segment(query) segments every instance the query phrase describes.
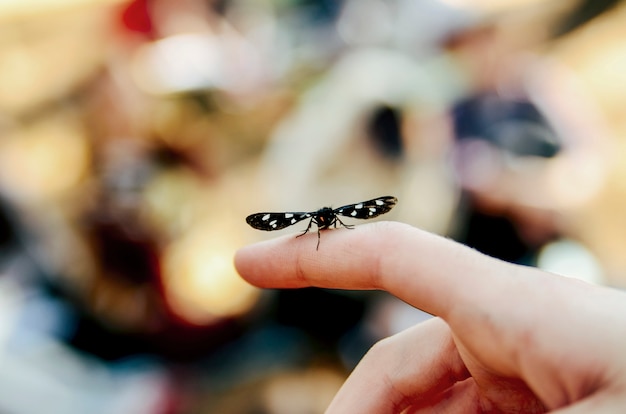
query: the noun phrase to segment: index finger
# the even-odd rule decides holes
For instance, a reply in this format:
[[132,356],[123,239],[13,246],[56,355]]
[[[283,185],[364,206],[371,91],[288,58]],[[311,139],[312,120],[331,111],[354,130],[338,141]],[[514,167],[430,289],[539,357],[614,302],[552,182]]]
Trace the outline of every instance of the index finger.
[[494,277],[499,272],[510,272],[514,266],[483,255],[463,245],[405,224],[394,222],[376,222],[349,229],[341,229],[323,232],[319,250],[315,249],[317,234],[311,234],[297,239],[290,235],[240,248],[235,257],[235,265],[241,276],[253,285],[269,288],[294,288],[310,286],[345,289],[378,289],[385,290],[405,301],[431,314],[445,316],[456,304],[480,302],[480,295],[488,295],[491,289],[503,293],[496,285],[509,279]]

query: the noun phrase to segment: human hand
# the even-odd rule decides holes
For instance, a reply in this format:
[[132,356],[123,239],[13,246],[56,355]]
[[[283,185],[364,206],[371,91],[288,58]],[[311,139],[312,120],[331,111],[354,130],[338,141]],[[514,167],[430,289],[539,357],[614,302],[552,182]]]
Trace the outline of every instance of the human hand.
[[254,285],[267,288],[297,288],[311,286],[346,289],[378,289],[387,291],[414,306],[438,316],[376,343],[360,362],[331,403],[326,413],[462,413],[475,412],[532,413],[555,412],[565,414],[626,412],[626,293],[493,259],[452,241],[400,223],[379,222],[324,233],[319,252],[315,250],[316,234],[296,239],[290,235],[244,247],[237,252],[234,263],[241,276]]

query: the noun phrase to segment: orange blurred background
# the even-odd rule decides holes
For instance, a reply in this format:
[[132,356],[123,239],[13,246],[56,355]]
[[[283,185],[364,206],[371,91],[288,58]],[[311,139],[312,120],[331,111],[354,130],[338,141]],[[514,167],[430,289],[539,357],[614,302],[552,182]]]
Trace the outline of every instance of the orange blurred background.
[[615,287],[626,287],[626,119],[621,115],[626,102],[626,4],[613,0],[513,0],[501,1],[421,0],[307,0],[246,2],[234,0],[0,0],[0,391],[0,413],[69,413],[321,413],[359,358],[378,340],[429,317],[380,292],[341,292],[329,290],[259,291],[238,278],[231,261],[237,247],[300,228],[270,234],[252,230],[243,220],[256,211],[312,211],[388,195],[398,196],[399,206],[380,219],[402,221],[458,240],[492,256]]

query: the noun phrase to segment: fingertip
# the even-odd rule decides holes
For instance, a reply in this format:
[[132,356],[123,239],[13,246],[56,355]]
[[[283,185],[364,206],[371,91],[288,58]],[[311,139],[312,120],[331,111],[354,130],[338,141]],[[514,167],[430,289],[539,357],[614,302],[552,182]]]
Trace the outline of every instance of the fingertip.
[[255,264],[255,258],[257,258],[260,253],[258,243],[247,245],[240,248],[236,251],[233,259],[235,268],[239,275],[248,282],[256,286],[261,287],[258,281],[262,279],[257,278],[258,272],[258,268]]
[[286,261],[285,255],[289,250],[290,239],[294,238],[293,234],[254,243],[241,247],[236,251],[233,259],[235,268],[241,277],[248,282],[258,287],[284,287],[278,285],[275,276],[279,273],[279,269],[285,265]]
[[244,273],[245,275],[246,265],[250,256],[249,250],[249,246],[242,246],[234,253],[233,262],[236,270],[242,277]]
[[242,270],[246,270],[247,266],[252,258],[256,255],[255,250],[259,250],[258,249],[255,244],[251,244],[243,246],[236,250],[233,260],[234,260],[235,267],[238,271]]

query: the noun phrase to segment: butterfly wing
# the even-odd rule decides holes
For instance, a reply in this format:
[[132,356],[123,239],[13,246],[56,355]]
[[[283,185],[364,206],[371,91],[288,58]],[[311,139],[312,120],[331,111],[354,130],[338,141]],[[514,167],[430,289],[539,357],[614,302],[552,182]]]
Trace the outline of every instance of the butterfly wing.
[[383,196],[370,200],[355,204],[351,204],[335,209],[334,213],[338,215],[360,219],[370,219],[390,211],[397,203],[397,198],[392,196]]
[[285,212],[281,213],[257,213],[250,215],[246,218],[246,222],[252,227],[259,230],[270,231],[279,230],[285,228],[305,219],[311,217],[311,213],[299,212]]

